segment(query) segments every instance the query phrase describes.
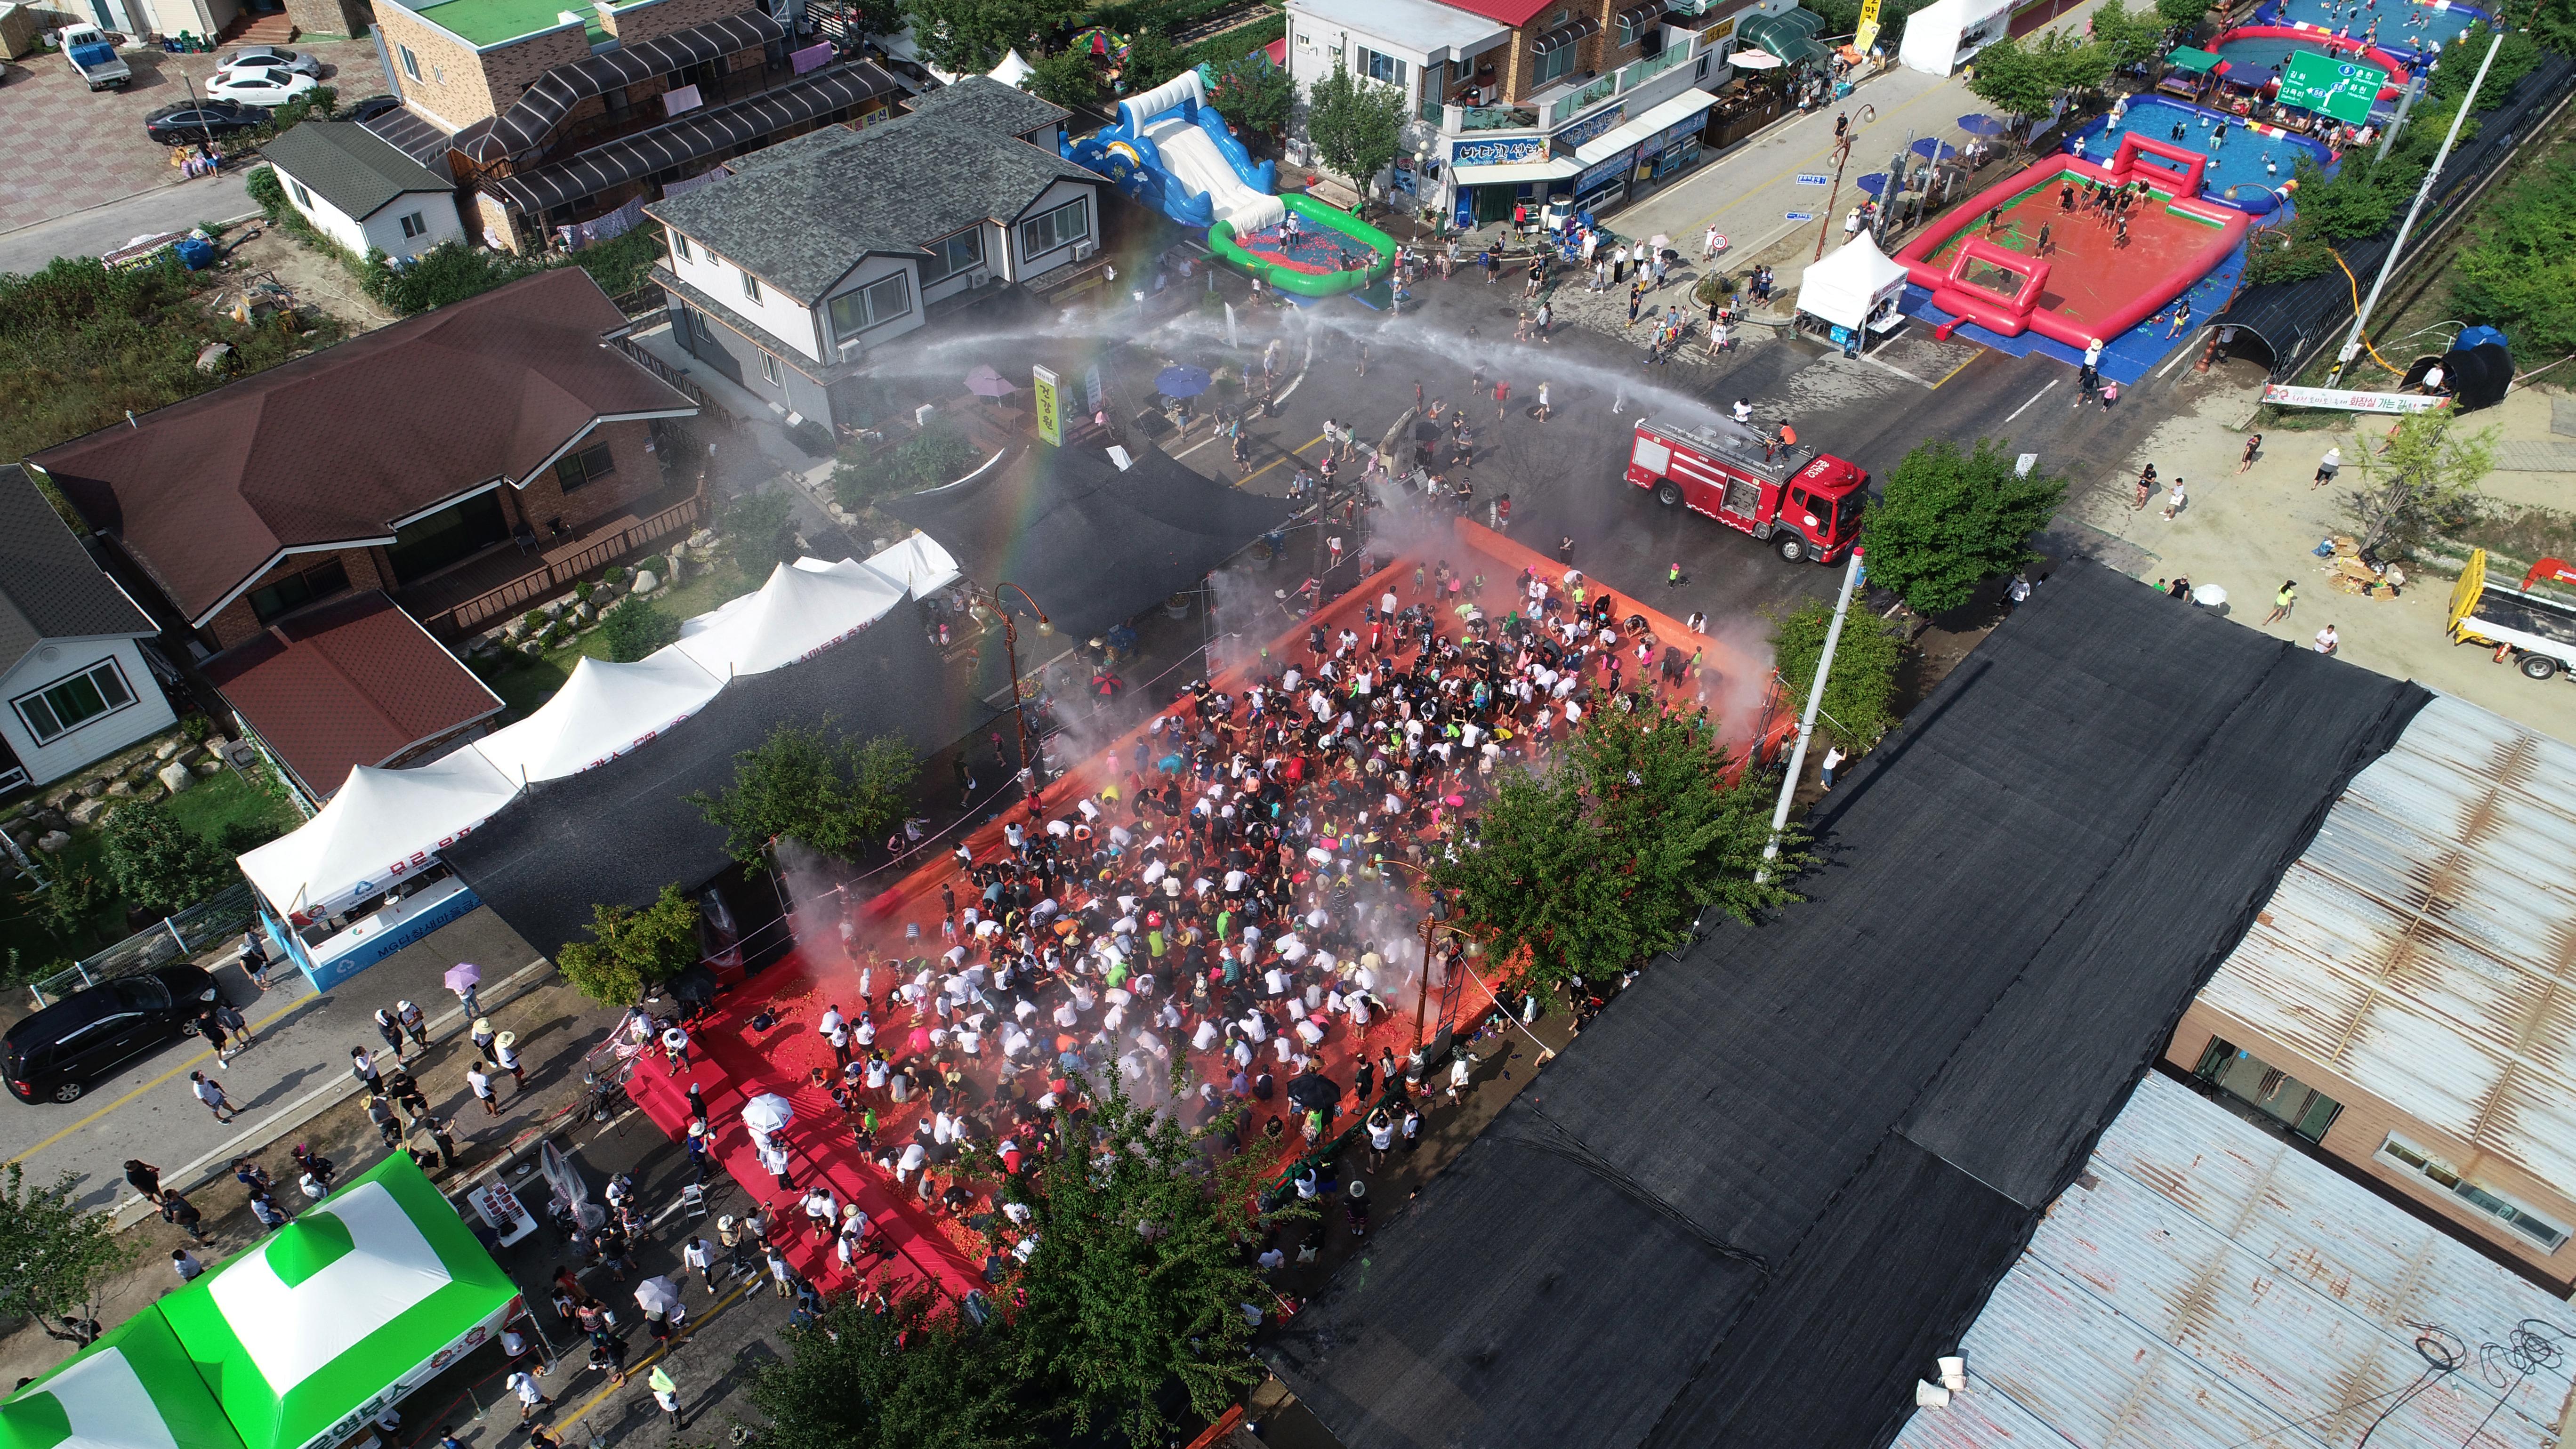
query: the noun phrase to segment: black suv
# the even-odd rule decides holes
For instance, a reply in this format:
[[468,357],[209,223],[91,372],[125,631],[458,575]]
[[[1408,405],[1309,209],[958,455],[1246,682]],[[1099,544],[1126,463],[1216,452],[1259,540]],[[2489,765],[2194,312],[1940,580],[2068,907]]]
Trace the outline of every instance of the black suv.
[[23,1101],[77,1101],[90,1084],[138,1056],[145,1055],[192,1031],[198,1012],[218,999],[218,987],[211,974],[193,965],[174,964],[140,976],[120,978],[80,991],[23,1019],[0,1036],[0,1067],[10,1091]]

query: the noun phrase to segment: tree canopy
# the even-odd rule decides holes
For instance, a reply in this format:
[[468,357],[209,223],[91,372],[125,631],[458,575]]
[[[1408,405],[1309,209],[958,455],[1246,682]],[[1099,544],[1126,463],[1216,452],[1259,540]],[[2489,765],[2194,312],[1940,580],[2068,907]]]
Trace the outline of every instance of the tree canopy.
[[130,801],[117,806],[104,831],[105,864],[126,900],[164,917],[176,914],[240,880],[234,860],[215,843],[190,831],[161,801]]
[[639,1001],[647,988],[664,984],[701,959],[696,931],[699,907],[675,884],[663,887],[656,902],[640,911],[625,906],[595,905],[590,941],[564,943],[556,953],[558,968],[586,997],[607,1006],[622,1008]]
[[731,554],[745,576],[764,581],[779,564],[792,562],[799,552],[792,500],[781,490],[771,490],[740,496],[727,505],[721,515]]
[[2067,488],[2064,478],[2038,473],[2018,477],[2014,458],[1999,439],[1983,439],[1967,454],[1946,438],[1914,447],[1888,476],[1883,502],[1868,511],[1865,526],[1868,577],[1899,595],[1919,614],[1939,615],[1968,601],[1981,581],[2017,569],[2036,558],[2026,542],[2055,514]]
[[1312,85],[1307,104],[1306,133],[1326,167],[1351,179],[1364,197],[1378,172],[1390,165],[1398,151],[1401,130],[1407,118],[1404,94],[1392,86],[1356,77],[1338,60],[1331,75]]
[[1027,89],[1042,98],[1068,110],[1088,108],[1099,101],[1105,89],[1101,75],[1086,49],[1074,48],[1056,51],[1032,62],[1032,73],[1026,82]]
[[67,1170],[50,1187],[27,1187],[22,1164],[11,1162],[0,1190],[0,1315],[31,1319],[50,1337],[79,1345],[91,1344],[99,1335],[98,1312],[109,1280],[133,1263],[138,1250],[118,1239],[110,1213],[85,1211],[74,1205],[79,1179]]
[[2451,271],[2452,315],[2507,331],[2521,355],[2532,358],[2558,357],[2576,351],[2576,167],[2561,162],[2545,165],[2518,178],[2469,222],[2470,239]]
[[[1852,752],[1868,749],[1894,722],[1890,707],[1903,645],[1895,632],[1866,609],[1854,608],[1845,620],[1823,700],[1821,725]],[[1772,644],[1791,708],[1803,710],[1831,622],[1832,606],[1823,600],[1810,600],[1775,620]]]
[[1750,769],[1730,784],[1730,754],[1702,733],[1702,723],[1656,700],[1629,711],[1604,703],[1592,710],[1547,771],[1505,778],[1466,845],[1433,865],[1432,884],[1457,902],[1461,925],[1486,941],[1489,960],[1515,963],[1519,982],[1535,987],[1579,976],[1598,979],[1629,968],[1682,939],[1703,908],[1713,905],[1740,919],[1799,898],[1781,884],[1802,862],[1792,838],[1766,883],[1755,882],[1769,834],[1772,785]]
[[2461,430],[2454,415],[2425,412],[2404,414],[2381,448],[2357,448],[2357,468],[2364,481],[2345,495],[2343,510],[2365,553],[2415,549],[2439,533],[2462,524],[2476,512],[2478,484],[2492,467],[2494,428],[2471,434]]
[[991,70],[1008,50],[1017,48],[1027,57],[1052,53],[1065,30],[1081,20],[1089,8],[1075,0],[901,0],[901,13],[910,23],[922,59],[946,72],[978,74]]
[[2142,63],[2156,59],[2166,52],[2167,21],[2150,6],[2133,13],[2124,8],[2118,0],[2103,0],[2090,21],[2092,38],[2108,57],[2113,68]]
[[698,791],[685,798],[711,823],[727,831],[727,853],[754,872],[766,868],[768,843],[784,838],[829,856],[847,858],[902,819],[908,789],[918,775],[918,758],[908,743],[893,735],[861,740],[837,733],[828,719],[813,728],[782,720],[759,746],[735,755],[735,783],[717,796]]
[[1294,87],[1285,68],[1270,63],[1265,54],[1255,53],[1239,57],[1218,71],[1210,100],[1220,114],[1244,131],[1275,138],[1284,134],[1293,109]]
[[2059,31],[2050,31],[2029,42],[2005,36],[1977,52],[1969,88],[1977,97],[2021,120],[2029,121],[2048,116],[2059,97],[2071,90],[2102,85],[2114,64],[2112,54],[2104,45],[2081,42]]
[[998,1316],[979,1327],[950,1310],[927,1288],[914,1288],[881,1307],[848,1302],[828,1309],[817,1322],[787,1332],[788,1356],[764,1366],[753,1381],[750,1395],[769,1421],[759,1440],[770,1449],[1033,1449],[1040,1441],[1030,1427],[1015,1375],[997,1370],[1013,1356],[1012,1329]]

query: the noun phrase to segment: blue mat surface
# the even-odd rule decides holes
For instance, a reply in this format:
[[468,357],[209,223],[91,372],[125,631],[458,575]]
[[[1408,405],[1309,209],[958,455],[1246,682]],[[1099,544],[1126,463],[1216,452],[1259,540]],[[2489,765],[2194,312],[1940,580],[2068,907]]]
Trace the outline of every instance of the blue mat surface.
[[[2180,336],[2170,336],[2172,303],[2109,342],[2098,370],[2102,375],[2130,387],[2145,378],[2178,349],[2190,345],[2232,296],[2245,263],[2242,245],[2187,292],[2193,319]],[[2081,365],[2082,351],[2030,331],[2008,338],[1973,323],[1964,323],[1952,334],[2016,357],[2040,353],[2073,366]],[[1931,303],[1928,290],[1909,284],[1902,307],[1905,314],[1937,327],[1955,319]]]

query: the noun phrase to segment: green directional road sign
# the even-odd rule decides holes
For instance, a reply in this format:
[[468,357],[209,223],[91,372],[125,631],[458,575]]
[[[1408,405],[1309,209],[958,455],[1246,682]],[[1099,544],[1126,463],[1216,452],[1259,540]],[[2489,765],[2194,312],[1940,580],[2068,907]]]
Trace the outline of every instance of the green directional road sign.
[[2355,125],[2366,124],[2381,89],[2388,83],[2388,73],[2378,67],[2307,51],[2297,51],[2290,55],[2281,83],[2279,99],[2283,104],[2316,112]]

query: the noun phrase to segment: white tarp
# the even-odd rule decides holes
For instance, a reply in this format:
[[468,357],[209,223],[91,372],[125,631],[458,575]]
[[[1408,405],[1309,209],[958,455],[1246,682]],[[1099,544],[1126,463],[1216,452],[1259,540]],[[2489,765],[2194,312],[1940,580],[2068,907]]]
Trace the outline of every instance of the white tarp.
[[868,559],[867,564],[879,573],[905,587],[916,600],[925,599],[956,582],[961,576],[961,570],[952,556],[927,534],[916,530],[912,535]]
[[1020,87],[1035,73],[1034,68],[1014,48],[1007,51],[1002,61],[988,73],[989,77],[1009,86]]
[[516,795],[520,786],[469,745],[427,765],[402,769],[356,768],[333,799],[303,828],[240,857],[240,868],[275,908],[291,913],[307,912],[381,890],[426,865],[436,851],[487,819]]
[[907,597],[904,585],[853,559],[829,564],[809,558],[778,566],[760,590],[685,623],[676,648],[719,679],[763,672],[797,662],[862,630]]
[[638,747],[699,710],[720,691],[724,682],[672,645],[634,663],[617,663],[584,656],[563,688],[527,718],[474,742],[473,746],[511,779],[527,784],[568,775],[596,766]]
[[1908,276],[1906,269],[1883,254],[1865,231],[1806,268],[1798,284],[1796,308],[1833,324],[1858,329],[1883,299],[1900,294]]

